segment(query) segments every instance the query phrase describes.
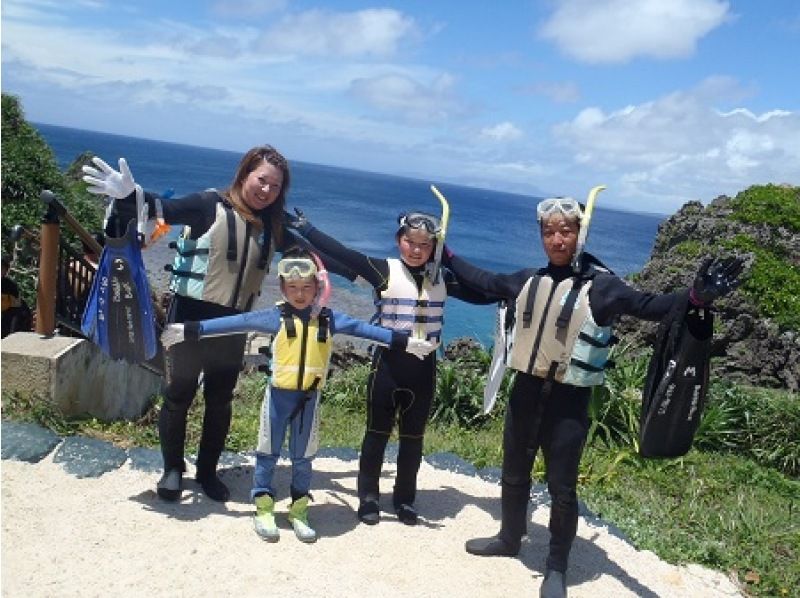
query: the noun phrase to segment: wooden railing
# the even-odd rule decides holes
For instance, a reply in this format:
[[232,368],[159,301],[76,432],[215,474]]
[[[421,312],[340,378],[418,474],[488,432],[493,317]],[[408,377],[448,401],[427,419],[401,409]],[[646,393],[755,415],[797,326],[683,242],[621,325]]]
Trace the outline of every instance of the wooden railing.
[[48,208],[43,218],[40,235],[39,274],[37,289],[36,312],[36,332],[46,336],[54,335],[57,323],[61,329],[65,328],[73,334],[81,335],[80,329],[81,319],[96,268],[61,239],[60,227],[62,219],[85,245],[98,255],[102,252],[102,248],[92,235],[70,214],[64,205],[51,191],[46,190],[41,192],[41,198]]

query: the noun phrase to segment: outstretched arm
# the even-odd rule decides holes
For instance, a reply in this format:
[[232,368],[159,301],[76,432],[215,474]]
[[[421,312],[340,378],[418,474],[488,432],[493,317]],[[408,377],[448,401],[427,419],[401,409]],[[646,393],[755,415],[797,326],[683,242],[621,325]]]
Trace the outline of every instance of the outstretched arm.
[[435,349],[435,345],[424,339],[411,338],[408,334],[379,326],[372,325],[340,312],[333,312],[333,333],[345,334],[374,341],[394,349],[402,349],[422,359]]
[[455,275],[459,283],[477,292],[489,297],[509,299],[515,299],[528,279],[537,272],[532,269],[527,269],[508,274],[496,273],[479,268],[466,260],[454,254],[449,247],[445,247],[443,262]]
[[335,239],[327,235],[310,224],[302,215],[298,218],[287,215],[287,226],[295,230],[321,252],[329,256],[355,272],[363,278],[376,289],[385,288],[388,278],[389,269],[387,261],[381,258],[372,258],[345,246]]
[[274,333],[279,330],[281,322],[280,311],[276,308],[261,310],[199,321],[188,321],[182,324],[171,324],[167,326],[161,337],[162,343],[166,349],[177,343],[185,341],[197,341],[207,337],[231,335],[252,332]]

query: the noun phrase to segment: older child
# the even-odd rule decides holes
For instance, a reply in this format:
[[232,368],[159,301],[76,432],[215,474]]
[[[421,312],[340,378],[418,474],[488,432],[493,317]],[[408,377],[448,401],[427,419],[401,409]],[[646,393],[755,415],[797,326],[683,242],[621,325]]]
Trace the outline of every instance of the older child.
[[[417,491],[417,476],[423,454],[423,439],[435,391],[436,359],[434,351],[420,362],[391,347],[375,350],[367,386],[367,407],[366,428],[361,447],[357,487],[360,503],[357,513],[360,521],[368,525],[374,525],[380,522],[379,485],[386,446],[396,422],[399,441],[396,478],[392,498],[393,506],[398,519],[406,525],[417,525],[418,516],[414,503]],[[472,303],[490,303],[497,299],[460,286],[450,273],[445,271],[439,279],[429,276],[427,267],[434,258],[440,223],[435,216],[419,212],[408,212],[400,216],[394,237],[399,255],[395,258],[371,257],[346,247],[314,227],[304,217],[286,223],[288,227],[293,227],[317,249],[332,257],[364,278],[375,289],[376,320],[382,325],[395,330],[410,332],[414,337],[429,339],[438,346],[441,339],[445,300],[450,295]]]
[[276,333],[272,347],[272,375],[262,406],[261,427],[256,455],[256,465],[251,496],[256,505],[255,532],[270,543],[279,540],[279,532],[274,519],[275,491],[272,482],[274,471],[286,433],[289,427],[289,450],[292,466],[290,519],[297,537],[304,542],[314,542],[318,536],[308,523],[308,507],[313,458],[318,447],[319,405],[320,392],[325,380],[332,348],[331,337],[338,333],[364,338],[411,353],[422,360],[435,346],[428,341],[412,338],[407,334],[368,324],[324,307],[319,299],[328,287],[327,277],[311,254],[301,249],[286,251],[278,265],[281,292],[286,300],[274,308],[214,319],[169,326],[162,337],[165,347],[181,341],[252,331]]

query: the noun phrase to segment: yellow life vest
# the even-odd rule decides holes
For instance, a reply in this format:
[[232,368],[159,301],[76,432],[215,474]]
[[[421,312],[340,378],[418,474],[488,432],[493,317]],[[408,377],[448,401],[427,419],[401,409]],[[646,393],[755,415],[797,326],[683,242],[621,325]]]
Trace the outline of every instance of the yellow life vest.
[[292,390],[313,390],[322,388],[326,379],[332,348],[330,329],[330,311],[324,308],[317,317],[304,321],[285,303],[281,303],[282,324],[272,344],[272,374],[271,385],[277,388]]

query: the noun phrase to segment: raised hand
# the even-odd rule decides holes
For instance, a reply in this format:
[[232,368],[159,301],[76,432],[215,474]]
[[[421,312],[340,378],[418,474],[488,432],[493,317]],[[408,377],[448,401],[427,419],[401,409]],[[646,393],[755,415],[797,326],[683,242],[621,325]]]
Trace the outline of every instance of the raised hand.
[[729,257],[724,259],[714,258],[708,258],[701,264],[690,292],[690,298],[694,304],[708,305],[718,298],[731,292],[741,283],[740,276],[744,267],[744,261],[738,257]]
[[95,156],[92,161],[98,168],[84,165],[81,170],[86,174],[81,179],[90,186],[86,189],[93,194],[106,195],[118,199],[122,199],[134,192],[136,186],[131,172],[124,157],[119,159],[119,172],[115,170],[99,157]]

